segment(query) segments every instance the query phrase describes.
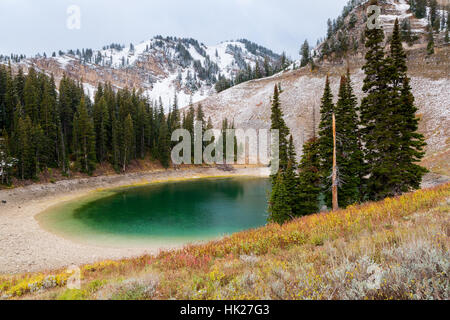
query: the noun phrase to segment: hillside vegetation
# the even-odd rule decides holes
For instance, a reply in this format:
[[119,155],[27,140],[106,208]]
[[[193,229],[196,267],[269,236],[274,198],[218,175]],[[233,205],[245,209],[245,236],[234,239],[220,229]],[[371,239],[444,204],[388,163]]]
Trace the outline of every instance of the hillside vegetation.
[[318,214],[298,219],[283,225],[271,224],[265,227],[235,234],[220,240],[198,245],[188,246],[181,250],[162,252],[156,257],[147,256],[121,261],[106,261],[81,267],[82,289],[66,289],[66,282],[70,275],[62,270],[35,274],[11,275],[0,276],[0,297],[12,299],[449,299],[449,248],[450,227],[449,220],[450,198],[450,183],[435,188],[423,190],[378,202],[355,206],[335,212]]

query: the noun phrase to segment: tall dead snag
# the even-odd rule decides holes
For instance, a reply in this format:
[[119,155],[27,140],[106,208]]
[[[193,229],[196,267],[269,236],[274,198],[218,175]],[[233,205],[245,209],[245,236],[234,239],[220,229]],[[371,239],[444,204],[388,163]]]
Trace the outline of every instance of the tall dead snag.
[[333,112],[332,116],[333,138],[333,159],[332,180],[332,199],[333,211],[335,211],[339,209],[338,200],[338,193],[337,172],[337,162],[336,141],[336,122],[335,115]]

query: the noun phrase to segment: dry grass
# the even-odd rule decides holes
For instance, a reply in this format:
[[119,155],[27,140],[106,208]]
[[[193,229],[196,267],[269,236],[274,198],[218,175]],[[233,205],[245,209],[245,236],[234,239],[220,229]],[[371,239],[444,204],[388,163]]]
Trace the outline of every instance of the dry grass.
[[449,235],[450,183],[433,189],[422,190],[396,198],[349,208],[338,212],[308,216],[282,226],[272,225],[236,234],[222,240],[169,252],[163,252],[156,257],[143,256],[137,259],[118,261],[110,261],[82,267],[82,290],[68,290],[64,289],[68,274],[56,271],[56,278],[47,278],[52,273],[0,277],[0,294],[6,298],[43,299],[449,299]]

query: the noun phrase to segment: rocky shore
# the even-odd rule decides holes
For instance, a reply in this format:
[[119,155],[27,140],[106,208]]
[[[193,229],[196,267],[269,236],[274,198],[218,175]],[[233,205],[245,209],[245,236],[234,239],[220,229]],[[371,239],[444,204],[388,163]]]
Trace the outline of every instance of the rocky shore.
[[109,259],[129,258],[145,254],[154,254],[163,249],[171,249],[167,247],[123,248],[98,247],[75,243],[69,240],[57,236],[41,228],[35,218],[36,215],[51,207],[66,201],[72,201],[101,189],[105,189],[161,182],[211,177],[234,176],[268,176],[268,170],[264,168],[237,168],[231,171],[215,168],[198,168],[194,169],[166,170],[121,175],[105,176],[83,179],[59,181],[53,184],[33,185],[22,188],[0,191],[0,274],[32,272],[62,268],[73,265],[79,265]]

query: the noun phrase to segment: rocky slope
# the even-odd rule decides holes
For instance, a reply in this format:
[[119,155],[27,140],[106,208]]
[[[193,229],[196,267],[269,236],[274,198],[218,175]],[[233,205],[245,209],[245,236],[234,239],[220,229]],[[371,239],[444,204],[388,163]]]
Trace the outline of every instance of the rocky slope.
[[[180,108],[191,102],[201,102],[207,117],[211,117],[216,127],[220,128],[221,121],[226,117],[240,128],[268,128],[270,124],[270,99],[275,85],[280,83],[284,91],[281,98],[286,120],[294,135],[299,156],[304,142],[313,136],[318,124],[320,103],[326,75],[330,74],[333,91],[336,97],[340,76],[350,67],[357,97],[362,98],[361,84],[364,77],[361,67],[364,62],[364,47],[360,39],[365,27],[367,0],[355,0],[346,7],[347,13],[342,20],[342,30],[349,42],[355,40],[358,49],[345,58],[339,58],[334,54],[330,54],[320,61],[316,58],[314,72],[308,67],[297,69],[298,60],[286,71],[267,78],[246,82],[216,95],[213,86],[219,75],[231,78],[244,69],[267,57],[272,65],[277,65],[280,56],[267,49],[245,40],[223,42],[215,46],[207,46],[192,39],[163,38],[158,36],[148,41],[127,47],[115,44],[96,51],[72,51],[47,58],[41,57],[25,60],[15,66],[29,67],[33,66],[47,73],[53,73],[57,81],[65,74],[83,82],[85,89],[92,97],[99,82],[110,82],[117,88],[140,88],[151,100],[157,100],[161,97],[166,109],[172,104],[176,91]],[[418,38],[412,45],[404,44],[408,57],[409,73],[421,120],[420,129],[428,141],[426,166],[441,174],[450,174],[448,160],[450,153],[450,93],[450,47],[443,44],[444,32],[435,35],[436,53],[431,56],[426,55],[427,37],[427,18],[419,19],[415,18],[406,0],[379,0],[382,5],[381,21],[388,40],[395,20],[410,22],[412,35]],[[324,41],[313,50],[317,55],[322,51]],[[356,17],[355,26],[349,28],[351,17]],[[334,37],[339,40],[338,32]]]
[[116,88],[132,88],[141,89],[151,100],[159,100],[160,96],[167,111],[177,93],[178,102],[181,107],[188,105],[191,101],[196,102],[215,93],[214,85],[220,77],[233,78],[241,71],[249,67],[254,68],[257,61],[262,66],[265,58],[274,69],[279,62],[280,56],[272,51],[247,40],[227,41],[214,46],[208,46],[193,39],[157,36],[149,40],[135,45],[124,46],[117,44],[108,45],[99,50],[86,49],[55,53],[50,57],[38,56],[34,58],[22,60],[18,63],[13,64],[14,68],[22,67],[25,72],[32,66],[46,73],[54,75],[57,82],[62,78],[63,74],[82,82],[86,93],[93,97],[98,83],[110,82]]
[[[216,126],[220,126],[221,121],[224,117],[234,121],[237,128],[270,128],[270,101],[275,84],[280,83],[283,90],[281,100],[286,122],[294,134],[297,151],[301,151],[303,143],[312,137],[316,131],[320,117],[320,101],[323,91],[326,74],[330,75],[333,92],[336,100],[340,76],[345,73],[348,65],[351,70],[353,83],[359,100],[363,95],[361,88],[364,74],[361,68],[364,62],[364,51],[361,45],[356,53],[344,60],[326,59],[322,62],[316,62],[318,68],[313,71],[308,67],[284,72],[268,78],[247,82],[210,97],[202,101],[206,115],[211,117]],[[426,56],[425,24],[423,19],[417,19],[413,17],[405,0],[388,0],[384,6],[381,18],[385,27],[386,36],[389,37],[396,17],[400,19],[410,19],[412,27],[419,36],[419,40],[412,46],[404,45],[408,55],[409,73],[413,90],[419,110],[418,115],[421,119],[420,130],[425,136],[428,144],[427,157],[424,162],[431,170],[444,174],[449,174],[450,168],[448,161],[450,152],[450,47],[437,44],[436,55]],[[353,11],[360,16],[366,9],[362,5]],[[360,23],[356,30],[361,30],[364,24]],[[439,34],[438,41],[442,38],[443,34]]]

